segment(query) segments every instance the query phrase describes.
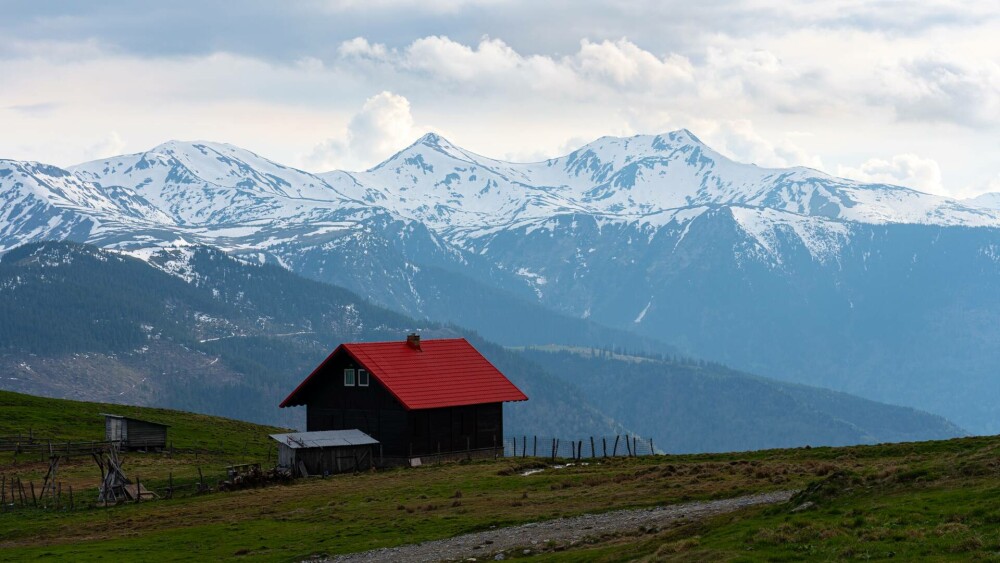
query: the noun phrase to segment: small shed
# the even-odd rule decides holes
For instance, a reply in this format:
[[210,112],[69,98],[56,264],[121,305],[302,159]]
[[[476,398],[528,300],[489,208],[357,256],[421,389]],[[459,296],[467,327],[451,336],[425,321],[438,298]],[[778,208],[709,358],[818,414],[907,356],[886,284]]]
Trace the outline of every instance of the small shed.
[[278,442],[278,456],[279,466],[291,469],[292,473],[297,476],[324,475],[369,469],[375,465],[375,457],[378,453],[379,442],[360,430],[359,429],[322,431],[276,434],[269,436]]
[[166,448],[167,442],[167,431],[168,425],[114,414],[102,413],[105,418],[105,441],[117,443],[120,449],[136,450],[141,449],[152,449],[157,450]]

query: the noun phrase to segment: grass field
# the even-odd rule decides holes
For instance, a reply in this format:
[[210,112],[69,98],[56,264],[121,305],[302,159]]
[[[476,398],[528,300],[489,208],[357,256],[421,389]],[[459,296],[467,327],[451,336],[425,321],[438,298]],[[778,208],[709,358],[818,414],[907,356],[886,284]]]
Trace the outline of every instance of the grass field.
[[[691,560],[913,559],[994,560],[1000,558],[1000,438],[968,438],[948,441],[841,448],[807,448],[743,453],[589,460],[557,470],[541,459],[491,460],[301,480],[290,485],[177,498],[109,508],[79,508],[74,511],[20,509],[0,514],[0,559],[169,561],[219,559],[289,561],[448,537],[466,532],[582,513],[733,496],[779,489],[803,489],[803,493],[786,505],[752,509],[704,521],[592,540],[574,545],[533,546],[532,556],[545,560]],[[110,411],[168,423],[175,448],[213,448],[219,453],[125,454],[125,469],[156,491],[172,473],[176,482],[193,480],[200,466],[210,480],[220,478],[226,464],[245,461],[267,461],[271,446],[265,436],[274,429],[184,413],[40,399],[5,393],[0,394],[0,435],[17,434],[27,423],[35,435],[72,439],[98,439],[104,428],[98,413]],[[99,474],[93,460],[77,458],[60,470],[60,479],[73,483],[81,498],[93,497]],[[38,480],[48,464],[40,460],[14,459],[0,458],[0,474]],[[537,474],[521,475],[528,468],[545,468]],[[518,549],[508,557],[523,557]]]

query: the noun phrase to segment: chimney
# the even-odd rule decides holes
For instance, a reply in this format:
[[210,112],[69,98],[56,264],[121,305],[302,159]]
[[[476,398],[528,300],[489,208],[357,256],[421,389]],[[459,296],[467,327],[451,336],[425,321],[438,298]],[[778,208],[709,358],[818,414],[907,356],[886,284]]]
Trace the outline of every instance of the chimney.
[[419,351],[421,350],[420,341],[420,335],[417,333],[412,333],[407,336],[406,344],[411,348],[415,350]]

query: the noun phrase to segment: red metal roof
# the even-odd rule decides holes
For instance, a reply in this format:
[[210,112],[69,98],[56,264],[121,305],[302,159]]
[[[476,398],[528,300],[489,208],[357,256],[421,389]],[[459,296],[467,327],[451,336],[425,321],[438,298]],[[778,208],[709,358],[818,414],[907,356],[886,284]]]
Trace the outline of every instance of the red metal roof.
[[415,410],[488,403],[528,400],[526,396],[469,343],[463,338],[453,339],[433,339],[421,341],[419,350],[412,347],[404,341],[342,344],[319,366],[281,403],[280,407],[295,406],[305,404],[305,390],[310,382],[321,375],[324,365],[340,352],[347,352],[409,410]]

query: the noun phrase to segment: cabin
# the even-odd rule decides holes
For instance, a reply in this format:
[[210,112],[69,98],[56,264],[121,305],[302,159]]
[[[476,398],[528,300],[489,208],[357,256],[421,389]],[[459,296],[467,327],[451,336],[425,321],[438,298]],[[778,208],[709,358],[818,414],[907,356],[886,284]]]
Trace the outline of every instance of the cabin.
[[378,460],[378,441],[358,430],[343,430],[304,432],[269,435],[278,443],[278,466],[290,469],[294,476],[303,477],[358,471],[372,468]]
[[410,334],[405,341],[341,344],[281,403],[280,407],[306,406],[307,432],[356,429],[374,438],[381,444],[381,459],[384,464],[418,464],[421,458],[482,457],[503,449],[503,402],[528,400],[526,396],[464,338],[421,340],[418,334]]
[[105,441],[115,443],[120,449],[131,450],[161,450],[166,448],[167,442],[167,433],[168,425],[114,414],[101,413],[105,418]]

